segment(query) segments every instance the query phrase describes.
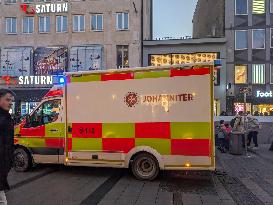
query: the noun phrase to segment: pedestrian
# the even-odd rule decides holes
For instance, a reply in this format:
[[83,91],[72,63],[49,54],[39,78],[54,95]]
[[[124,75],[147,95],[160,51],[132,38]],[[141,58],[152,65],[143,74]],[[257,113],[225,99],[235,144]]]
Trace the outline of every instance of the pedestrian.
[[241,110],[236,116],[235,118],[234,125],[232,130],[233,132],[237,132],[241,133],[242,139],[242,147],[245,147],[245,129],[244,114]]
[[227,152],[226,151],[226,141],[227,133],[224,120],[220,120],[220,128],[218,132],[219,145],[218,149],[223,153]]
[[8,174],[11,168],[13,163],[14,141],[14,128],[13,121],[9,112],[12,106],[12,101],[14,101],[14,96],[15,96],[13,92],[7,89],[0,89],[0,204],[3,205],[7,205],[7,202],[4,190],[9,190],[9,185],[7,179]]
[[252,149],[258,149],[258,132],[260,128],[261,130],[261,126],[258,120],[251,115],[249,115],[251,114],[247,115],[247,129],[249,133],[248,132],[248,137],[247,146],[249,147],[251,143],[252,139],[253,139],[253,141],[255,145],[256,146]]
[[227,135],[225,139],[225,146],[227,151],[229,151],[230,136],[231,134],[232,129],[230,125],[228,124],[230,123],[225,123],[225,124]]

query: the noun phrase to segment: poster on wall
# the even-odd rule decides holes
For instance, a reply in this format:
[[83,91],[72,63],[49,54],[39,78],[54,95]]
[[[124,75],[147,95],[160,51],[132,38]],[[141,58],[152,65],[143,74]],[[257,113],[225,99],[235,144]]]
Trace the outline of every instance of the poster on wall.
[[102,70],[102,57],[103,53],[102,50],[102,46],[86,46],[84,47],[72,47],[70,51],[69,67],[68,71],[72,72],[83,71],[87,71]]
[[68,50],[66,47],[40,47],[35,50],[34,55],[34,75],[60,75],[67,70]]
[[1,59],[0,76],[9,76],[13,77],[24,76],[30,75],[30,71],[32,63],[33,48],[29,47],[15,47],[13,48],[5,48],[1,49]]

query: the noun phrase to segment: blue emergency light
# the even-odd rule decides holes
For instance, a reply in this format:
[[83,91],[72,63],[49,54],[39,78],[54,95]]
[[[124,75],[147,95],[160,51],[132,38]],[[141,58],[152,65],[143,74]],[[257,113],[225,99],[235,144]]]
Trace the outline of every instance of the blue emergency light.
[[65,76],[59,75],[55,76],[53,76],[53,84],[56,85],[62,85],[66,83],[66,79]]
[[65,83],[65,79],[62,75],[60,78],[59,76],[59,82],[60,84],[64,84]]

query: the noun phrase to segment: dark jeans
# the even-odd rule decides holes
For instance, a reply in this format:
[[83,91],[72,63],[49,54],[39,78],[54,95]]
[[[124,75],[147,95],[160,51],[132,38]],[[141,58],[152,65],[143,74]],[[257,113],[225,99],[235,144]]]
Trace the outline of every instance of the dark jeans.
[[242,138],[242,147],[245,147],[245,135],[243,133]]
[[248,141],[247,146],[251,146],[250,145],[253,137],[253,141],[255,145],[255,147],[258,147],[258,143],[257,139],[258,133],[257,131],[251,131],[250,133],[249,131],[248,137]]
[[224,138],[219,138],[219,147],[220,151],[225,152],[227,150],[228,150],[227,140]]

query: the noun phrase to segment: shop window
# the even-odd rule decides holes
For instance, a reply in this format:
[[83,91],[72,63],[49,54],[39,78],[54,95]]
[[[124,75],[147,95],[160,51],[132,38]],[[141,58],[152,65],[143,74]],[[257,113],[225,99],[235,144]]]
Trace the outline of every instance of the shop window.
[[[150,58],[150,66],[162,66],[171,65],[172,63],[172,59],[171,61],[172,57],[171,54],[167,54],[165,55],[151,55]],[[178,60],[179,62],[181,61],[179,60]]]
[[248,0],[236,0],[235,5],[236,9],[234,10],[236,11],[235,14],[238,15],[247,15],[248,13]]
[[39,19],[39,33],[46,33],[50,32],[50,17],[48,16],[40,16]]
[[103,14],[92,14],[91,17],[91,29],[94,31],[102,31],[103,29]]
[[271,65],[270,70],[270,83],[273,84],[273,65]]
[[265,29],[253,29],[252,34],[252,48],[255,49],[264,49],[265,47]]
[[217,53],[193,53],[181,54],[176,53],[172,54],[168,54],[154,55],[150,55],[149,65],[154,66],[159,66],[174,65],[192,63],[197,63],[212,62],[217,59],[218,55]]
[[22,102],[21,105],[21,116],[23,116],[29,114],[37,107],[38,103],[39,102]]
[[25,33],[29,34],[34,32],[34,17],[24,17],[23,20],[23,33]]
[[16,0],[5,0],[5,3],[9,4],[14,3],[16,3]]
[[117,30],[128,30],[129,28],[129,13],[125,12],[121,13],[117,13],[116,16],[116,26]]
[[[238,114],[240,111],[244,112],[244,107],[245,109],[244,103],[234,103],[234,112]],[[246,112],[251,112],[251,103],[246,103]]]
[[217,53],[190,53],[186,54],[171,54],[172,64],[175,65],[180,64],[193,63],[197,63],[212,62],[217,59]]
[[63,32],[67,32],[67,16],[56,16],[56,32],[61,33]]
[[240,50],[247,49],[248,45],[247,43],[247,39],[248,35],[247,34],[247,30],[236,30],[235,33],[235,48],[236,50]]
[[264,14],[265,12],[265,0],[253,0],[253,10],[252,8],[253,14]]
[[214,100],[214,116],[219,116],[221,111],[220,108],[220,100]]
[[273,116],[273,104],[262,104],[258,105],[253,105],[253,115],[256,116]]
[[263,64],[255,64],[257,65],[252,65],[252,83],[255,84],[265,84],[265,65]]
[[84,32],[85,30],[85,19],[84,15],[74,15],[73,18],[73,32]]
[[246,84],[247,82],[247,66],[245,65],[238,65],[236,66],[235,67],[235,84]]
[[13,34],[17,32],[17,18],[13,17],[9,17],[5,19],[6,21],[6,33],[11,34]]
[[15,113],[15,102],[12,102],[12,106],[10,110],[9,111],[10,114],[14,115]]
[[117,46],[117,68],[124,68],[129,67],[129,46],[121,45],[123,46]]
[[33,3],[35,1],[33,0],[24,0],[21,2],[26,3]]
[[103,70],[102,63],[103,50],[102,46],[98,45],[93,45],[95,46],[85,46],[87,47],[82,46],[76,47],[72,47],[70,50],[70,55],[68,71],[72,72],[83,71]]

